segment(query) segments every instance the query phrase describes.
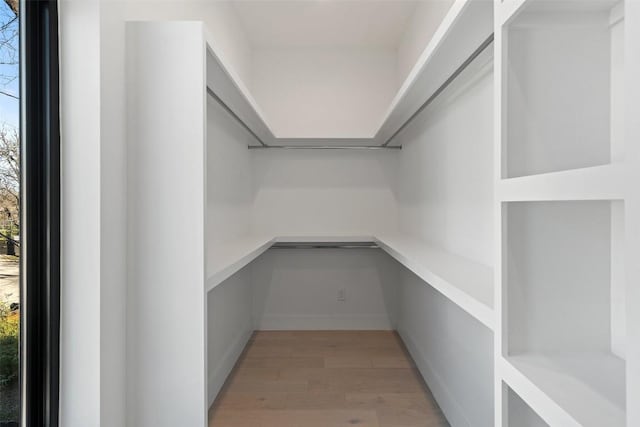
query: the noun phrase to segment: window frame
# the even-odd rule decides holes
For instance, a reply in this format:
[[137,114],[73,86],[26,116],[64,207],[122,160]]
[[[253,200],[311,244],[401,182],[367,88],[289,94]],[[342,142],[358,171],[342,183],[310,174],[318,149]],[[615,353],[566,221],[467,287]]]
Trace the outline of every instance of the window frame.
[[60,284],[60,146],[59,91],[58,12],[57,0],[20,0],[20,81],[21,227],[20,288],[21,292],[20,369],[21,410],[20,424],[24,427],[40,426],[57,427],[59,420]]

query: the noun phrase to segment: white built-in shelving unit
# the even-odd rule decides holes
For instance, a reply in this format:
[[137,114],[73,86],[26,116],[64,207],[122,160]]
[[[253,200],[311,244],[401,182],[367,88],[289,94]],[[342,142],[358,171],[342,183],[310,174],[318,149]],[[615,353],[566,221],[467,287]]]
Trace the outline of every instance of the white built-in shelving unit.
[[[637,111],[640,97],[640,1],[454,0],[390,102],[373,135],[343,138],[277,136],[247,83],[235,72],[218,41],[200,22],[139,22],[127,24],[129,152],[130,252],[131,304],[139,309],[130,323],[131,418],[136,426],[152,425],[161,417],[186,425],[206,425],[207,410],[251,333],[251,310],[238,310],[234,304],[252,304],[247,267],[278,242],[373,242],[396,261],[402,273],[397,281],[411,319],[398,330],[451,424],[506,427],[569,426],[640,426],[640,316],[640,294],[633,284],[640,283],[640,198],[633,186],[640,176],[640,123],[624,119],[626,112]],[[320,150],[247,150],[263,145],[403,146],[402,150]],[[156,231],[169,224],[182,224],[181,251]],[[212,326],[245,327],[237,339],[226,333],[218,347],[212,344]],[[453,75],[461,78],[447,89],[439,89]],[[461,74],[456,71],[470,56],[475,57]],[[171,339],[179,352],[162,351]],[[183,305],[171,305],[178,291]],[[490,46],[494,45],[476,57],[478,46]],[[185,222],[182,212],[194,213]],[[167,383],[174,391],[163,395]],[[215,367],[208,358],[216,352]],[[439,102],[424,104],[439,95]]]
[[630,105],[625,88],[627,83],[626,14],[627,1],[567,1],[507,0],[495,3],[495,112],[496,316],[496,425],[523,426],[633,426],[640,420],[626,409],[634,405],[629,391],[638,387],[627,365],[631,349],[627,296],[629,278],[625,264],[630,248],[626,241],[628,225],[637,222],[626,211],[629,194],[628,171],[632,164],[626,153],[625,110]]

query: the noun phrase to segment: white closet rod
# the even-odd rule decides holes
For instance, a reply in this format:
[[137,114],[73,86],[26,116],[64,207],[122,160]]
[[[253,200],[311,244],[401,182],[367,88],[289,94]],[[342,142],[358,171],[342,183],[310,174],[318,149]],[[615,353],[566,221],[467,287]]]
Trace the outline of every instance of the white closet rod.
[[372,242],[279,242],[270,247],[276,249],[378,249],[379,247],[376,243]]
[[214,99],[246,130],[261,144],[258,146],[248,146],[249,149],[283,149],[287,150],[291,149],[302,150],[376,150],[401,149],[403,146],[391,146],[389,145],[394,139],[398,135],[428,106],[469,66],[494,40],[493,32],[445,81],[382,145],[337,146],[325,145],[268,145],[228,106],[208,85],[206,89],[208,94]]

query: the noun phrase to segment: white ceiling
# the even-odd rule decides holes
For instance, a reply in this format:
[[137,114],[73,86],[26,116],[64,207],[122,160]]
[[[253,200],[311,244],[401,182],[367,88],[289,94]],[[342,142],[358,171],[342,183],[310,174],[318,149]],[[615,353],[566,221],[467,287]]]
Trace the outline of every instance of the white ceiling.
[[401,40],[408,22],[421,0],[351,0],[347,1],[325,0],[241,0],[233,3],[236,12],[251,45],[260,48],[279,47],[351,47],[396,48]]

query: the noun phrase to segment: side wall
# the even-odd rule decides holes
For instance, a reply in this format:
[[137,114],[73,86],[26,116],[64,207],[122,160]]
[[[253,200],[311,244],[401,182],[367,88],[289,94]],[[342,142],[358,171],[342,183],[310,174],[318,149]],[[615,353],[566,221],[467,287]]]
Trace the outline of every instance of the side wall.
[[[250,228],[251,211],[254,195],[250,155],[247,145],[252,142],[251,137],[223,108],[218,102],[208,96],[206,104],[207,113],[206,152],[206,250],[219,252],[227,242],[248,233]],[[222,387],[253,331],[252,312],[251,267],[248,265],[206,294],[207,407],[209,407]],[[211,261],[212,253],[206,257]],[[213,60],[208,54],[208,61]]]
[[251,210],[254,196],[250,155],[247,145],[251,142],[251,137],[223,108],[217,101],[207,95],[207,137],[206,156],[207,196],[206,235],[208,247],[219,246],[250,231]]
[[207,360],[208,366],[207,383],[208,408],[214,400],[243,350],[254,329],[251,316],[252,292],[250,281],[251,265],[248,265],[212,290],[207,294]]
[[442,94],[438,100],[423,112],[423,117],[416,119],[399,137],[404,147],[399,157],[397,188],[400,228],[450,252],[489,266],[493,265],[493,174],[492,128],[493,112],[493,76],[490,68],[485,68],[478,74],[470,76],[463,75]]
[[398,331],[435,398],[452,427],[493,427],[493,335],[490,330],[456,306],[408,270],[403,269],[401,274],[400,313],[398,324]]
[[61,143],[62,241],[61,289],[60,424],[67,427],[100,426],[101,322],[101,202],[100,65],[100,5],[98,1],[67,1],[60,2]]
[[[412,123],[399,137],[403,145],[399,160],[396,193],[399,205],[399,223],[402,231],[420,238],[448,251],[486,265],[492,266],[493,236],[493,136],[493,81],[490,64],[479,72],[464,74]],[[493,370],[493,332],[464,312],[412,273],[402,269],[398,329],[425,379],[452,426],[492,426],[494,417]]]

